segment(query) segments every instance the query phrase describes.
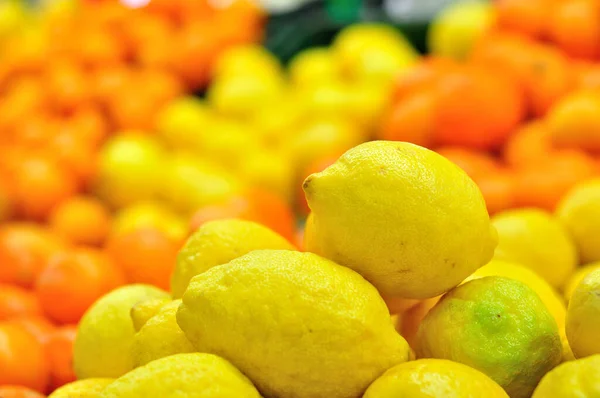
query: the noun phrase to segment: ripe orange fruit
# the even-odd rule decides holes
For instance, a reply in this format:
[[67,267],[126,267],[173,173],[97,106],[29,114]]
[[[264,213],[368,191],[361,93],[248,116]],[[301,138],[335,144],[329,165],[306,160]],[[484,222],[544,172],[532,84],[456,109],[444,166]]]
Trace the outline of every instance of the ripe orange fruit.
[[125,65],[114,65],[93,69],[89,75],[93,99],[102,104],[107,104],[116,92],[119,92],[126,84],[134,72],[130,68]]
[[170,286],[170,280],[175,264],[178,251],[181,243],[173,240],[162,231],[154,228],[140,228],[127,233],[115,235],[109,240],[106,250],[117,266],[121,269],[129,283],[144,283],[154,285],[163,289],[168,290]]
[[76,380],[76,376],[73,367],[73,346],[77,331],[77,325],[68,325],[57,328],[49,334],[47,341],[45,345],[47,355],[50,366],[50,390],[53,390],[66,384]]
[[550,13],[549,8],[552,2],[547,0],[498,0],[495,5],[497,24],[501,29],[516,32],[527,36],[539,38],[544,36],[547,32],[548,18]]
[[106,27],[98,26],[87,26],[77,30],[77,34],[74,39],[77,46],[77,58],[81,63],[87,67],[94,66],[102,67],[122,63],[125,59],[127,55],[127,50],[126,43],[122,42],[119,37],[117,32]]
[[65,243],[45,229],[35,224],[17,223],[11,223],[0,226],[0,279],[0,283],[13,284],[27,288],[32,287],[37,276],[47,264],[53,255],[66,249]]
[[575,72],[575,87],[581,89],[591,89],[595,90],[600,89],[600,65],[594,62],[580,61],[578,62],[574,61],[573,64],[573,69]]
[[263,224],[287,239],[292,243],[295,238],[295,222],[293,213],[290,207],[281,197],[276,194],[266,190],[257,188],[249,188],[244,192],[231,198],[220,204],[199,209],[192,217],[190,224],[192,232],[201,226],[204,222],[217,219],[230,218],[238,218]]
[[543,121],[537,120],[523,125],[508,139],[505,145],[503,153],[504,160],[511,166],[522,168],[528,165],[537,163],[547,158],[555,150],[550,140],[548,128]]
[[591,59],[595,59],[600,53],[600,23],[599,6],[596,1],[588,0],[567,0],[557,2],[552,8],[550,15],[549,26],[549,35],[550,39],[569,55],[582,58]]
[[73,60],[65,58],[57,58],[49,60],[45,70],[44,81],[52,102],[53,107],[62,112],[70,112],[83,104],[88,104],[91,98],[92,90],[88,79],[81,65],[77,62]]
[[478,186],[485,200],[489,215],[514,207],[516,191],[515,190],[516,184],[514,174],[506,170],[500,170],[498,172],[482,175],[477,180]]
[[29,291],[21,287],[4,284],[0,284],[0,321],[9,320],[16,317],[27,315],[41,315],[42,311],[36,296]]
[[47,397],[34,390],[25,387],[19,386],[3,385],[5,386],[0,386],[0,397],[5,398],[44,398]]
[[40,112],[48,109],[49,96],[40,79],[32,77],[26,77],[18,79],[14,79],[0,98],[0,128],[4,135],[5,133],[36,112]]
[[457,68],[458,66],[454,61],[446,58],[436,57],[427,57],[411,68],[406,72],[399,75],[395,83],[393,93],[393,102],[396,103],[404,98],[420,92],[424,91],[433,86],[436,81],[444,74]]
[[209,23],[188,23],[180,29],[172,41],[178,43],[174,48],[173,54],[174,70],[183,80],[190,89],[197,89],[206,85],[210,76],[211,66],[213,60],[218,53],[220,44],[217,39],[217,29]]
[[434,140],[441,145],[460,145],[478,149],[492,149],[500,146],[522,119],[524,115],[523,99],[517,85],[510,79],[482,67],[465,67],[461,69],[449,72],[441,78],[436,86],[436,107],[434,119]]
[[47,144],[47,153],[56,163],[64,169],[69,170],[73,175],[75,183],[78,189],[84,189],[88,187],[96,171],[97,165],[97,148],[83,141],[79,133],[75,126],[69,124],[60,126],[58,131]]
[[0,323],[0,355],[0,386],[5,385],[17,385],[30,388],[37,391],[42,392],[47,388],[49,377],[49,366],[44,347],[41,343],[36,340],[34,336],[21,327],[8,323]]
[[63,202],[53,209],[49,219],[49,225],[51,229],[71,242],[78,245],[102,245],[110,231],[111,223],[111,216],[107,207],[100,201],[94,197],[84,196],[75,196]]
[[467,173],[470,177],[476,181],[478,181],[479,177],[498,172],[500,167],[497,160],[485,152],[477,151],[461,147],[441,147],[436,149],[437,153],[445,157],[457,165]]
[[35,284],[35,292],[46,315],[55,321],[62,324],[78,322],[90,305],[103,295],[124,284],[125,280],[121,270],[115,265],[110,257],[100,251],[92,249],[76,249],[55,256],[39,276]]
[[21,327],[34,336],[40,343],[45,344],[51,332],[53,332],[56,326],[45,317],[40,315],[25,315],[10,320],[10,323]]

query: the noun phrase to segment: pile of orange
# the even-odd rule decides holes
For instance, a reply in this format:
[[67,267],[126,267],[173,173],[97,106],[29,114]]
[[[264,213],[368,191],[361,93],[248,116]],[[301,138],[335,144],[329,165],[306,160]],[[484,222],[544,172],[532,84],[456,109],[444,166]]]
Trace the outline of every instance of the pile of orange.
[[427,58],[410,72],[399,77],[396,83],[392,101],[377,133],[378,138],[409,141],[435,149],[457,163],[479,184],[491,213],[513,207],[534,206],[552,210],[561,196],[576,183],[600,173],[600,54],[600,5],[594,0],[500,0],[495,5],[497,20],[494,26],[479,39],[464,63],[433,57]]

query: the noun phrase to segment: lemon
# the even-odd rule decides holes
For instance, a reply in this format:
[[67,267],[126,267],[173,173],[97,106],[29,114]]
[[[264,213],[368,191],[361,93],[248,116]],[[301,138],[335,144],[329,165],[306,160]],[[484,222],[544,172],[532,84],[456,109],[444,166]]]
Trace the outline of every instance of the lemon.
[[577,358],[600,354],[600,340],[597,333],[600,329],[600,270],[596,270],[589,273],[579,284],[573,293],[568,306],[566,322],[566,331],[569,342],[573,352]]
[[376,286],[385,297],[424,298],[436,296],[455,286],[475,270],[490,260],[496,243],[495,232],[491,226],[485,204],[477,185],[457,166],[437,153],[410,143],[383,141],[371,141],[349,150],[330,167],[307,178],[303,186],[309,206],[313,214],[313,222],[308,224],[305,232],[307,249],[355,270]]
[[63,385],[51,393],[47,398],[97,398],[106,387],[115,380],[111,378],[89,378],[87,379],[79,380]]
[[431,53],[437,55],[462,60],[468,58],[474,44],[487,32],[494,22],[495,17],[493,5],[484,1],[473,0],[452,3],[446,7],[435,17],[430,26],[427,37],[428,47]]
[[176,319],[176,314],[181,301],[179,300],[174,300],[161,308],[156,315],[150,318],[135,335],[132,346],[132,355],[135,367],[141,366],[157,359],[176,354],[194,352],[195,350],[178,325]]
[[571,234],[575,242],[578,249],[581,262],[586,263],[600,261],[600,206],[598,206],[600,199],[600,179],[595,179],[578,185],[566,194],[558,205],[556,212],[557,216],[566,227]]
[[326,48],[312,48],[303,51],[298,54],[290,61],[289,68],[289,75],[293,83],[300,87],[310,85],[315,85],[336,80],[341,77],[339,66],[336,59],[330,50]]
[[574,291],[578,285],[583,279],[586,276],[591,272],[600,269],[600,262],[596,262],[587,264],[576,269],[576,271],[571,275],[566,284],[564,290],[564,297],[567,303],[569,302],[572,295]]
[[353,80],[389,83],[400,72],[415,64],[419,55],[402,34],[389,25],[373,23],[353,24],[342,30],[336,37],[332,46],[332,50],[346,76]]
[[251,379],[265,397],[359,397],[372,381],[389,368],[408,359],[409,354],[408,345],[395,330],[384,302],[374,287],[353,271],[314,254],[282,250],[258,250],[211,269],[193,279],[183,297],[183,302],[177,314],[177,322],[198,351],[216,353],[227,359]]
[[484,374],[466,365],[442,359],[422,359],[397,365],[388,370],[371,385],[364,394],[362,398],[393,398],[400,397],[423,398],[455,398],[480,397],[484,395],[488,398],[508,398],[506,392],[496,383]]
[[155,228],[163,232],[175,241],[181,241],[188,234],[188,227],[186,221],[166,205],[157,201],[142,201],[123,208],[117,212],[114,218],[111,233],[114,235],[126,234],[140,228]]
[[281,151],[271,151],[264,150],[247,153],[241,162],[241,165],[238,172],[243,180],[247,182],[250,186],[263,188],[268,191],[276,193],[286,200],[287,202],[291,202],[293,191],[293,184],[295,173],[295,168],[290,158]]
[[449,359],[472,367],[486,374],[504,388],[510,397],[529,397],[541,378],[561,361],[562,347],[556,323],[538,295],[524,283],[508,278],[491,276],[470,281],[448,292],[429,312],[420,325],[417,337],[417,357]]
[[190,281],[193,277],[206,271],[215,266],[226,263],[253,250],[264,249],[286,249],[293,250],[293,246],[284,238],[261,224],[237,219],[211,221],[204,223],[197,231],[193,233],[179,252],[176,265],[171,282],[171,291],[174,298],[181,298],[187,288]]
[[565,331],[566,309],[565,303],[556,291],[541,277],[533,271],[526,267],[519,264],[493,259],[489,263],[479,269],[466,280],[467,281],[487,276],[500,276],[517,280],[527,285],[536,292],[550,313],[554,318],[557,324],[563,347],[563,359],[568,360],[574,359],[573,355],[569,346]]
[[96,179],[94,183],[96,191],[101,198],[113,206],[120,207],[142,200],[149,200],[157,197],[160,189],[161,174],[166,160],[166,155],[157,141],[140,133],[129,133],[125,134],[119,134],[105,143],[99,155],[98,169]]
[[133,368],[133,359],[131,353],[131,347],[135,332],[130,315],[131,308],[139,301],[155,298],[168,298],[167,293],[153,286],[137,284],[122,287],[111,292],[99,299],[90,307],[81,320],[74,344],[73,355],[73,364],[75,372],[78,378],[108,377],[119,377]]
[[498,233],[498,245],[494,254],[495,258],[524,265],[536,272],[555,288],[560,288],[568,277],[574,270],[577,264],[577,254],[575,246],[568,233],[559,222],[549,213],[540,209],[517,209],[498,213],[492,218],[492,222]]
[[176,99],[169,103],[161,110],[157,116],[157,132],[162,141],[174,149],[191,150],[189,149],[198,150],[203,147],[202,133],[211,129],[212,116],[211,112],[207,105],[201,100],[192,96],[184,96]]
[[259,394],[248,379],[227,361],[217,356],[203,353],[185,353],[159,359],[128,373],[116,380],[105,389],[99,398],[136,398],[145,397],[178,398],[184,397],[195,398],[260,398]]
[[132,320],[135,331],[138,332],[150,318],[154,317],[161,309],[161,308],[172,301],[168,298],[162,297],[161,298],[157,298],[141,301],[132,306],[130,311],[130,315]]
[[277,58],[263,47],[259,45],[250,44],[246,45],[236,46],[228,49],[219,56],[213,69],[214,76],[218,79],[224,79],[239,76],[266,76],[269,78],[277,78],[283,76],[283,70],[281,65]]
[[290,93],[286,97],[286,101],[281,101],[266,107],[262,107],[255,112],[252,118],[252,125],[256,131],[260,141],[267,149],[277,150],[281,148],[291,135],[290,132],[296,129],[306,116],[305,108],[298,95],[293,95]]
[[532,398],[591,398],[600,396],[600,355],[594,355],[589,357],[562,364],[545,375],[534,392]]

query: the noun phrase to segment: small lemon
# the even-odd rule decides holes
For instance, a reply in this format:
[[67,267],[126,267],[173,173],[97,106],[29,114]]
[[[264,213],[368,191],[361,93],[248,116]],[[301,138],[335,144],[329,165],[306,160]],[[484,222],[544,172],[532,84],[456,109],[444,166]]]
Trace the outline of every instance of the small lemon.
[[385,297],[424,298],[436,296],[455,286],[491,258],[496,242],[495,232],[491,226],[483,197],[476,184],[457,166],[437,153],[410,143],[383,141],[370,141],[349,150],[330,167],[307,178],[303,186],[314,221],[308,224],[305,232],[307,249],[355,270],[376,286]]
[[186,221],[168,206],[158,201],[141,201],[131,205],[127,206],[118,211],[114,217],[111,234],[116,235],[126,234],[140,228],[155,228],[163,232],[175,241],[181,241],[188,234],[188,229]]
[[176,319],[176,313],[182,300],[174,300],[161,308],[156,315],[150,318],[140,329],[134,336],[132,347],[132,355],[135,367],[141,366],[157,359],[176,354],[194,352],[194,348],[178,325]]
[[600,179],[595,179],[578,185],[565,195],[557,207],[556,215],[565,226],[572,236],[578,249],[581,262],[586,263],[600,261],[600,205]]
[[195,97],[190,96],[186,96],[175,99],[164,107],[157,116],[157,132],[160,139],[172,148],[184,150],[200,150],[203,146],[203,132],[208,131],[211,127],[212,115],[208,106],[201,100]]
[[73,349],[73,364],[75,372],[78,378],[106,377],[119,377],[133,368],[133,359],[131,353],[131,347],[135,331],[130,315],[131,309],[137,302],[154,298],[168,298],[168,293],[152,286],[139,284],[125,286],[115,290],[102,297],[93,304],[84,315],[79,325]]
[[594,398],[600,396],[600,355],[594,355],[589,357],[569,362],[562,364],[546,374],[537,387],[533,394],[532,398]]
[[556,323],[538,295],[524,283],[508,278],[491,276],[470,281],[457,287],[446,294],[429,312],[420,325],[417,337],[417,357],[448,359],[468,365],[486,374],[504,388],[510,397],[529,397],[542,376],[561,362],[562,348]]
[[568,306],[566,322],[566,331],[569,342],[576,359],[597,354],[600,354],[600,341],[598,332],[600,331],[600,270],[596,270],[589,273],[579,284],[573,293]]
[[249,221],[234,219],[211,221],[204,223],[197,231],[193,233],[179,252],[176,265],[171,282],[171,291],[174,298],[181,298],[186,290],[191,279],[195,276],[202,273],[215,266],[226,263],[253,250],[264,249],[293,249],[293,247],[287,240],[263,225]]
[[290,202],[293,191],[293,184],[295,173],[295,168],[292,160],[281,151],[273,151],[261,150],[263,151],[248,152],[242,160],[239,169],[239,173],[242,179],[247,182],[250,186],[262,188],[268,191],[273,192]]
[[494,22],[495,17],[493,5],[485,1],[475,0],[455,2],[446,7],[435,17],[430,26],[427,37],[428,47],[431,53],[437,55],[462,60],[468,57],[474,44],[480,38],[487,32]]
[[183,297],[183,302],[177,314],[177,322],[198,351],[217,353],[230,361],[252,380],[265,397],[314,398],[321,397],[336,398],[360,396],[372,381],[393,365],[409,360],[409,349],[405,341],[395,330],[385,304],[374,287],[353,271],[313,254],[282,250],[258,250],[211,269],[193,279]]
[[250,44],[248,45],[235,46],[226,50],[219,56],[213,69],[213,75],[218,79],[229,78],[239,76],[266,76],[270,78],[279,78],[283,76],[283,69],[278,59],[263,47],[259,45]]
[[492,222],[498,233],[498,245],[495,252],[494,257],[498,259],[521,264],[531,269],[540,275],[554,287],[559,289],[564,284],[568,276],[574,271],[577,264],[577,254],[575,246],[568,233],[558,220],[549,213],[540,209],[517,209],[498,213],[492,218]]
[[89,378],[87,379],[79,380],[63,385],[50,394],[47,398],[97,398],[106,387],[115,380],[111,378]]
[[153,361],[126,374],[116,380],[103,391],[99,398],[139,398],[143,397],[178,398],[186,397],[193,398],[260,398],[260,395],[248,379],[227,361],[217,356],[203,353],[187,353],[174,355]]
[[169,298],[162,297],[160,298],[155,298],[139,302],[132,306],[130,311],[130,315],[132,320],[135,331],[138,332],[150,318],[154,317],[160,310],[163,306],[171,302]]
[[339,66],[335,57],[328,48],[310,48],[299,53],[290,61],[289,68],[289,74],[293,83],[299,87],[310,85],[316,85],[321,83],[325,83],[339,79],[341,76]]
[[587,264],[577,268],[575,272],[571,275],[566,284],[564,290],[564,297],[567,303],[569,302],[572,295],[574,291],[579,284],[590,272],[600,269],[600,262],[596,262]]
[[481,372],[470,367],[459,363],[441,359],[421,359],[394,366],[372,383],[362,398],[395,398],[399,397],[422,398],[476,398],[484,396],[488,398],[508,398],[507,394],[497,383]]

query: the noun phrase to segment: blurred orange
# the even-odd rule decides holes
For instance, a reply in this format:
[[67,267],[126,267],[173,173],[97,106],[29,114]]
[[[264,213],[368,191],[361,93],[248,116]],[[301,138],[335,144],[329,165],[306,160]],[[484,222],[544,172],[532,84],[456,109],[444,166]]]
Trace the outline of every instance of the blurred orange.
[[48,339],[45,346],[50,366],[50,391],[76,380],[76,376],[73,367],[73,346],[77,331],[77,325],[68,325],[57,328],[49,334]]
[[194,90],[205,86],[208,82],[213,61],[220,49],[221,45],[217,39],[217,27],[207,22],[201,24],[191,23],[183,26],[173,39],[177,44],[173,49],[173,54],[174,70],[183,80],[190,89]]
[[113,30],[104,27],[92,26],[88,26],[87,28],[79,29],[74,37],[75,44],[77,47],[77,56],[79,61],[84,65],[88,67],[102,67],[123,63],[127,55],[127,49],[126,45]]
[[42,310],[37,298],[33,293],[23,288],[16,286],[4,284],[0,284],[0,321],[9,320],[16,317],[27,315],[41,315]]
[[395,104],[386,115],[384,115],[380,129],[377,134],[377,137],[384,140],[404,141],[427,147],[431,146],[433,142],[435,109],[436,109],[436,97],[432,90],[418,92],[404,98]]
[[0,141],[4,141],[8,131],[17,126],[24,120],[28,119],[31,115],[44,110],[48,108],[49,94],[39,79],[31,77],[24,77],[12,80],[10,84],[0,99]]
[[396,103],[406,97],[410,96],[415,93],[419,93],[432,87],[436,83],[438,78],[458,67],[454,61],[447,58],[435,57],[424,57],[421,61],[404,73],[399,74],[394,85],[393,96],[393,102]]
[[94,99],[102,104],[107,104],[115,93],[120,92],[121,88],[125,86],[127,81],[132,77],[134,71],[125,65],[112,65],[94,69],[90,72],[89,77],[91,81],[92,94]]
[[599,4],[594,0],[565,0],[556,2],[551,11],[549,23],[549,33],[550,39],[569,55],[576,57],[591,59],[595,59],[600,53],[600,11]]
[[63,202],[54,209],[49,218],[49,225],[51,229],[74,244],[97,246],[103,244],[110,230],[111,224],[111,216],[107,207],[99,200],[93,197],[85,196],[75,196]]
[[517,167],[523,167],[546,159],[554,149],[550,140],[548,130],[544,122],[540,120],[536,120],[523,125],[509,138],[505,144],[503,155],[504,159],[509,165]]
[[45,344],[48,339],[49,335],[54,331],[55,325],[48,320],[45,316],[37,315],[25,315],[10,320],[10,323],[17,325],[21,327],[34,336],[40,343]]
[[47,92],[52,100],[52,104],[55,109],[64,112],[70,112],[78,107],[89,103],[91,99],[92,89],[90,82],[85,73],[81,65],[75,61],[67,58],[55,58],[49,60],[45,68],[44,81]]
[[478,149],[492,149],[500,146],[517,126],[524,116],[524,108],[521,93],[515,83],[509,78],[482,67],[465,67],[447,73],[441,78],[436,86],[436,102],[434,122],[434,140],[441,145],[461,145]]
[[128,283],[144,283],[154,285],[166,290],[170,288],[170,280],[176,261],[177,253],[180,247],[180,242],[174,241],[162,231],[154,228],[140,228],[124,234],[119,234],[111,238],[107,244],[107,252],[124,274]]
[[5,385],[17,385],[30,388],[43,393],[47,387],[49,379],[49,366],[44,347],[35,337],[28,332],[22,327],[8,323],[0,323],[0,355],[0,386]]
[[205,207],[200,209],[192,216],[190,224],[192,232],[201,226],[204,222],[217,219],[230,218],[238,218],[263,224],[287,239],[293,243],[295,239],[295,221],[293,213],[289,205],[278,195],[266,190],[255,188],[250,188],[241,194],[233,197],[223,203]]
[[515,32],[523,34],[527,36],[539,38],[544,36],[547,32],[548,19],[551,12],[551,7],[554,2],[550,0],[498,0],[495,4],[497,24],[501,29]]
[[76,323],[94,301],[110,291],[124,284],[125,280],[121,271],[107,255],[100,251],[92,249],[76,249],[55,256],[41,273],[38,278],[35,285],[35,291],[46,315],[58,323]]
[[457,165],[462,169],[473,179],[477,181],[479,177],[499,172],[500,167],[497,160],[487,153],[462,147],[448,146],[450,147],[441,147],[436,149],[437,153],[443,156]]
[[95,174],[97,165],[97,148],[89,143],[84,141],[76,127],[71,124],[63,124],[58,130],[57,134],[53,136],[47,144],[48,155],[63,169],[69,170],[73,175],[73,180],[78,190],[86,188]]
[[8,223],[0,226],[0,268],[0,283],[9,283],[27,288],[32,287],[37,276],[48,263],[51,257],[65,249],[65,243],[42,227],[34,224],[20,223]]
[[487,206],[488,213],[491,215],[504,210],[514,207],[516,191],[515,190],[516,185],[514,173],[510,172],[507,170],[500,170],[498,172],[482,175],[477,179],[478,186],[481,191]]
[[39,393],[34,390],[25,387],[19,386],[4,385],[0,387],[0,397],[5,398],[45,398],[46,396]]

